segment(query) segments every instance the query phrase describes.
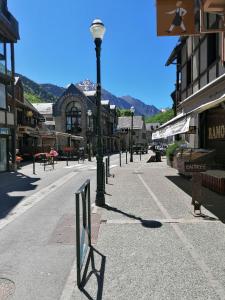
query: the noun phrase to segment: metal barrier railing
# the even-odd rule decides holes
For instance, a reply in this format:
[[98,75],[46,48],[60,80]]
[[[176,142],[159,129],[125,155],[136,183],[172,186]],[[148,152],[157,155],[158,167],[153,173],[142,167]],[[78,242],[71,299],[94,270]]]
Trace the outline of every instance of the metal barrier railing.
[[90,180],[87,180],[77,191],[75,194],[76,200],[76,246],[77,268],[77,286],[80,287],[81,285],[81,278],[82,268],[84,264],[85,258],[89,248],[91,247],[91,212],[90,189]]

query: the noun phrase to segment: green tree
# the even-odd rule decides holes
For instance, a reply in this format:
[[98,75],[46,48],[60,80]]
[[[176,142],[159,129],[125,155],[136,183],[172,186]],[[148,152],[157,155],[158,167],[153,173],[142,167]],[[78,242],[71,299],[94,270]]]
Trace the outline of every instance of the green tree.
[[117,109],[118,117],[126,117],[131,116],[131,113],[129,109]]
[[162,124],[165,123],[174,117],[174,113],[173,109],[169,109],[164,112],[161,112],[151,117],[149,117],[145,119],[146,123],[158,123]]

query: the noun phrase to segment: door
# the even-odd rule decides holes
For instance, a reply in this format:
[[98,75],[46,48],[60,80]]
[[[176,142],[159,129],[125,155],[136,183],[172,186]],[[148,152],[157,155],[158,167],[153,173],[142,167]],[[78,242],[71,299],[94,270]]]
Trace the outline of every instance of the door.
[[5,138],[0,137],[0,172],[8,170],[7,169],[7,139]]

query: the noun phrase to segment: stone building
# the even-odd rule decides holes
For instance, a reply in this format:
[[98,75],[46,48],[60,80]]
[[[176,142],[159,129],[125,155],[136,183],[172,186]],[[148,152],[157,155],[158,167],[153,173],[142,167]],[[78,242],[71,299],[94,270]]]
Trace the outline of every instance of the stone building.
[[[131,134],[131,117],[119,117],[118,120],[118,124],[117,129],[119,134],[120,140],[120,148],[122,151],[131,149],[130,148]],[[136,144],[143,145],[147,146],[146,126],[144,119],[142,116],[134,116],[133,119],[133,145],[138,145]]]
[[[7,0],[1,0],[0,4],[0,172],[8,170],[11,164],[15,169],[16,149],[16,122],[14,112],[15,114],[15,95],[14,91],[15,71],[15,67],[14,44],[18,41],[19,37],[19,28],[17,20],[13,16],[9,11],[7,7]],[[12,96],[12,100],[9,104],[8,94],[8,90],[11,84]],[[11,66],[11,73],[9,73],[9,66]]]
[[[89,148],[94,156],[96,153],[96,112],[97,111],[96,102],[95,91],[89,91],[83,92],[73,84],[70,84],[66,90],[53,106],[53,113],[55,124],[55,131],[72,135],[67,141],[67,145],[77,149],[80,147],[84,147],[85,151],[88,152]],[[116,137],[117,115],[115,106],[110,105],[109,101],[105,100],[101,101],[101,119],[103,143],[103,149],[104,153],[116,151]],[[77,136],[82,138],[82,140],[77,140]]]

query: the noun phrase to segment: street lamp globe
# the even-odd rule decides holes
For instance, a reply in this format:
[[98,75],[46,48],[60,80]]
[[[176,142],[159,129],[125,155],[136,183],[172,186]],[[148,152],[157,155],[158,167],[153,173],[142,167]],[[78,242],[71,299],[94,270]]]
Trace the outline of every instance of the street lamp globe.
[[135,110],[134,106],[133,105],[130,109],[130,111],[133,115],[135,111]]
[[106,30],[103,23],[100,19],[95,19],[92,23],[90,27],[90,30],[93,37],[94,41],[97,39],[103,40],[104,35]]
[[90,118],[92,115],[92,111],[90,110],[89,109],[87,113]]

